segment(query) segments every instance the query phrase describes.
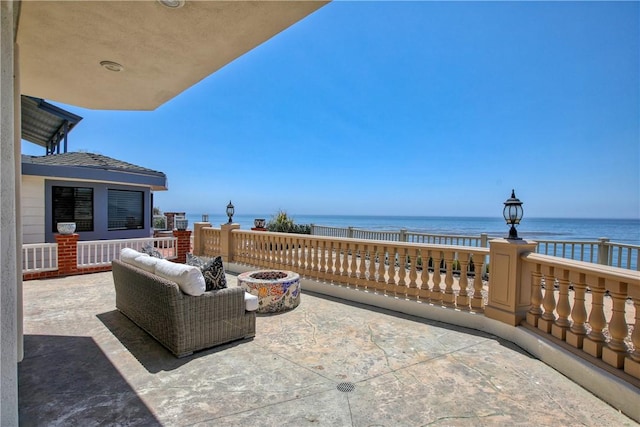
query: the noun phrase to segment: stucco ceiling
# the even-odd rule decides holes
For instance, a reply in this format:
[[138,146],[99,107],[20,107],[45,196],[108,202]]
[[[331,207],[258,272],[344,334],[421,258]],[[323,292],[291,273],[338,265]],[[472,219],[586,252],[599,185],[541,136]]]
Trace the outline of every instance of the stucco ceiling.
[[[152,110],[253,48],[300,20],[327,3],[323,1],[187,1],[180,8],[170,9],[153,0],[137,1],[38,1],[22,0],[17,37],[20,53],[20,80],[22,94],[94,109]],[[109,71],[100,65],[101,61],[112,61],[122,65],[124,70],[117,72]]]

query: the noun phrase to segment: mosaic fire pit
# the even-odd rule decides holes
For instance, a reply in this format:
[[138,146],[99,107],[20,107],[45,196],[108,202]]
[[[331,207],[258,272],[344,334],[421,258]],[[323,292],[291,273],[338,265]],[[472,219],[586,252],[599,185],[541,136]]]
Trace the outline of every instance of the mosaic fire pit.
[[242,273],[238,277],[238,285],[251,294],[258,296],[259,300],[258,313],[272,313],[290,310],[298,306],[300,302],[300,275],[291,271],[279,270],[262,270]]

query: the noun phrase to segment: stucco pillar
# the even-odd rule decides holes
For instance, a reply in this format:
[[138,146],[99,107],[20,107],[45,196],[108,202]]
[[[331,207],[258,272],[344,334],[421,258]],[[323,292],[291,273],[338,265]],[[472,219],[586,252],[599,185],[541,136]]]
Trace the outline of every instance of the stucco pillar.
[[194,233],[193,231],[194,238],[193,255],[201,256],[204,252],[204,238],[202,229],[206,227],[211,227],[211,224],[208,222],[195,222],[194,225]]
[[524,273],[523,264],[520,257],[524,252],[535,252],[536,243],[524,240],[495,239],[490,242],[490,280],[488,302],[484,311],[486,316],[514,326],[518,325],[524,319],[530,306],[531,296],[531,282]]
[[19,334],[18,318],[23,315],[18,308],[20,300],[18,296],[21,268],[16,257],[18,241],[17,237],[18,233],[16,219],[19,214],[16,204],[16,158],[15,141],[20,135],[20,126],[15,117],[16,99],[21,94],[13,77],[16,71],[14,60],[14,39],[19,3],[0,1],[0,267],[0,426],[18,426],[18,418],[17,366],[19,349],[18,343],[22,338]]
[[239,229],[240,225],[236,223],[227,223],[221,225],[221,238],[220,236],[221,255],[224,262],[233,262],[233,246],[234,248],[232,230]]

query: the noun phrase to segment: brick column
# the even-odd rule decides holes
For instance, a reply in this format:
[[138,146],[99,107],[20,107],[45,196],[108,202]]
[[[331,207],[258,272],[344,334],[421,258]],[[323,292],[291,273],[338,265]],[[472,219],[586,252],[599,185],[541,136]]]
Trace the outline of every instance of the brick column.
[[78,270],[77,261],[77,243],[79,239],[79,235],[76,233],[72,234],[55,234],[55,238],[58,245],[58,269],[59,275],[64,276],[66,275],[77,274]]
[[173,262],[182,263],[186,263],[186,256],[187,252],[191,252],[191,230],[174,230],[173,234],[177,239],[177,259]]

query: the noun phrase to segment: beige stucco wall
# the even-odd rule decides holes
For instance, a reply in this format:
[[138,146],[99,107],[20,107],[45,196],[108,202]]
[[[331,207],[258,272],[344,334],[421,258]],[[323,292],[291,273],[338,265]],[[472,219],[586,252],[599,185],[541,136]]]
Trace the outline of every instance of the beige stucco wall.
[[41,243],[45,241],[45,235],[44,231],[45,223],[45,182],[43,177],[29,176],[22,176],[22,195],[21,199],[23,243]]

